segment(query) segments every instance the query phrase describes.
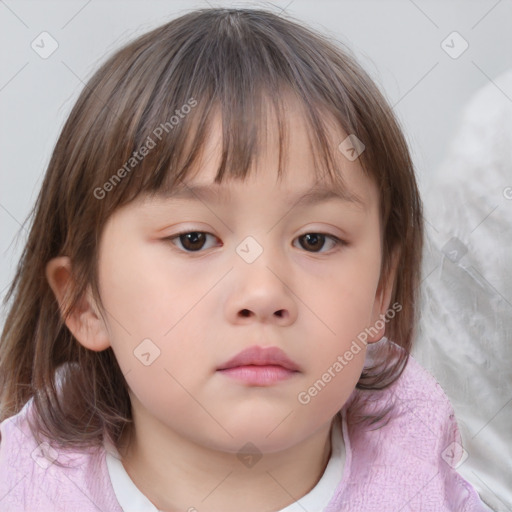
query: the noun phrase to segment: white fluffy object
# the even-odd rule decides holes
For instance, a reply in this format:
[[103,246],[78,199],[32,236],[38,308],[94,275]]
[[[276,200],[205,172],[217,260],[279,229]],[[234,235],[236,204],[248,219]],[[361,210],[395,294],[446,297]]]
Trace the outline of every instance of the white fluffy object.
[[460,129],[438,173],[434,184],[423,197],[427,224],[427,234],[422,291],[422,317],[414,355],[434,375],[451,399],[461,431],[467,458],[457,470],[474,485],[484,499],[496,512],[512,512],[512,72],[507,72],[479,91],[465,109]]

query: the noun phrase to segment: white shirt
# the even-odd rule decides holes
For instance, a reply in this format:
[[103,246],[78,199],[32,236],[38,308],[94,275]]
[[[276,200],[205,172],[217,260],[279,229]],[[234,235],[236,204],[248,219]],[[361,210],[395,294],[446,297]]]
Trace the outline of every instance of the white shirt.
[[[340,421],[337,415],[334,420],[331,432],[331,455],[325,470],[322,476],[314,488],[306,495],[278,512],[316,512],[321,512],[327,505],[341,480],[345,462],[345,446]],[[118,455],[109,446],[106,456],[107,468],[116,497],[124,512],[159,512],[146,496],[138,489],[127,473]]]

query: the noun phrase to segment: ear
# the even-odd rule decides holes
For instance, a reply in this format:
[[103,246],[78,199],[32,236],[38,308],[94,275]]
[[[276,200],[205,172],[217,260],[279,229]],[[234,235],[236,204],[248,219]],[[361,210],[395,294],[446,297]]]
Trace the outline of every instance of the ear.
[[73,288],[75,284],[73,278],[70,258],[63,256],[50,260],[46,266],[46,278],[59,304],[59,308],[65,324],[81,345],[93,351],[100,351],[110,347],[108,332],[102,317],[92,295],[90,287],[88,287],[84,296],[80,298],[67,317],[64,316],[69,299],[72,295]]
[[372,332],[374,332],[377,328],[377,333],[369,335],[367,342],[372,343],[380,341],[385,334],[386,323],[383,319],[383,317],[389,308],[396,277],[400,251],[397,249],[392,253],[389,269],[386,275],[381,277],[376,294],[372,312],[371,327],[373,327]]

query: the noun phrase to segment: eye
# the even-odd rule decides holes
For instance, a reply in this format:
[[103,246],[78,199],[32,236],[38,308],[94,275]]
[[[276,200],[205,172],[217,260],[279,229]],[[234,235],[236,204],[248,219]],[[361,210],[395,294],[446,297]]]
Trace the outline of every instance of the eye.
[[[213,247],[214,245],[207,246],[206,242],[209,237],[216,239],[216,237],[210,233],[198,231],[193,231],[175,234],[171,237],[165,238],[182,250],[186,252],[199,252],[203,249]],[[346,245],[343,241],[334,236],[321,233],[307,233],[297,238],[302,248],[309,252],[317,253],[326,252],[329,250],[321,250],[326,246],[326,241],[330,242],[330,250],[339,246]]]
[[208,236],[209,236],[215,239],[215,237],[209,233],[197,231],[187,232],[180,233],[166,239],[170,241],[175,245],[181,244],[181,249],[187,252],[197,252],[204,248]]
[[302,247],[309,252],[325,252],[327,251],[316,250],[323,248],[325,244],[326,240],[330,240],[331,244],[331,249],[345,244],[346,243],[334,236],[321,233],[307,233],[300,236],[297,239]]

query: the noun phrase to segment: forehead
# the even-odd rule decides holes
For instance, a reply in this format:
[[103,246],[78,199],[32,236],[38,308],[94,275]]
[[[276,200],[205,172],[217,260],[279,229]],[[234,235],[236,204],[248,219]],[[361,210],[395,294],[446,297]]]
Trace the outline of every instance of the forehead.
[[[370,202],[368,197],[359,195],[347,187],[342,188],[332,183],[316,182],[310,185],[288,188],[279,191],[277,186],[272,190],[278,193],[281,192],[280,203],[287,208],[312,206],[323,202],[338,201],[359,209],[365,210]],[[232,202],[237,193],[237,187],[230,183],[219,184],[211,183],[206,184],[199,181],[189,181],[167,192],[162,191],[157,196],[162,199],[171,199],[175,201],[199,201],[205,203],[213,203],[218,204]],[[246,182],[238,186],[245,187],[251,187],[251,183]],[[270,196],[261,194],[260,198],[263,202]]]
[[[207,136],[202,146],[200,157],[182,180],[164,185],[156,194],[161,197],[189,200],[203,200],[226,201],[233,197],[242,186],[260,190],[264,201],[267,190],[278,190],[282,192],[287,203],[293,203],[300,200],[301,205],[336,199],[343,200],[355,206],[363,207],[369,202],[378,200],[376,186],[363,169],[358,160],[351,161],[337,148],[347,135],[333,119],[325,119],[327,142],[327,149],[333,156],[334,169],[329,170],[323,164],[318,145],[313,143],[310,126],[306,121],[302,104],[288,97],[284,102],[284,116],[278,119],[275,111],[270,110],[263,118],[266,122],[260,136],[252,164],[245,173],[237,173],[238,169],[232,167],[221,180],[217,180],[217,173],[223,157],[223,139],[225,135],[221,114],[212,115]],[[285,125],[285,138],[283,146],[280,140],[279,121]],[[283,174],[278,173],[279,157],[283,158]]]

